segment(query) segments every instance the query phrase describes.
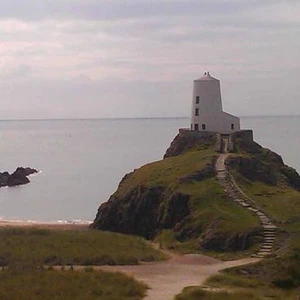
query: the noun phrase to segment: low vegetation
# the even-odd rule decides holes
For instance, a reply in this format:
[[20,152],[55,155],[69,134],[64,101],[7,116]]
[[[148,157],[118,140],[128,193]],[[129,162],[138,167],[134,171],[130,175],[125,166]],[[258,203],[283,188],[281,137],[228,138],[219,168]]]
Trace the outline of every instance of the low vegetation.
[[13,268],[0,272],[0,299],[5,300],[18,300],[22,299],[39,300],[51,300],[55,299],[60,300],[84,300],[88,299],[91,300],[95,299],[100,300],[141,300],[145,295],[147,287],[143,284],[137,282],[133,279],[119,273],[111,273],[99,271],[95,271],[87,270],[83,272],[69,270],[67,271],[41,270],[27,269],[22,271]]
[[240,289],[235,287],[232,289],[225,288],[216,289],[204,289],[200,287],[188,287],[190,288],[185,288],[181,294],[176,296],[174,300],[264,300],[268,299],[281,300],[294,300],[298,299],[298,294],[294,291],[290,292],[286,292],[274,289],[267,288],[258,290],[254,289]]
[[57,230],[14,228],[0,228],[0,264],[4,265],[23,264],[27,262],[31,264],[38,265],[102,265],[137,264],[141,261],[150,261],[159,260],[163,258],[161,253],[140,237],[136,237],[114,233],[97,231],[98,230],[77,231],[67,230],[69,231]]
[[[164,259],[159,251],[155,250],[142,238],[92,230],[81,231],[63,230],[51,230],[35,228],[0,228],[0,264],[2,268],[0,272],[0,299],[7,300],[32,299],[30,300],[41,299],[45,300],[49,299],[66,300],[76,299],[103,300],[140,300],[146,295],[147,286],[122,274],[99,271],[94,271],[92,267],[87,267],[81,271],[77,270],[73,265],[137,264],[141,261],[150,261]],[[58,268],[51,267],[54,265],[63,265]],[[66,271],[64,265],[70,265]]]

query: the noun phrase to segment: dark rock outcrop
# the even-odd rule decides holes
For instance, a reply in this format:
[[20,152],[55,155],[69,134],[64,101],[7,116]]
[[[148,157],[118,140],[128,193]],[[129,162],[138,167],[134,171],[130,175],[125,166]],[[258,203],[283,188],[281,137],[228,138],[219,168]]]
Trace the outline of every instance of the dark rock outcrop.
[[246,233],[245,232],[239,233],[228,234],[227,232],[218,231],[214,231],[213,228],[208,228],[201,236],[198,241],[200,247],[206,250],[210,250],[222,252],[225,251],[242,251],[247,249],[253,244],[255,239],[257,239],[257,235],[260,233],[259,228],[250,232]]
[[246,178],[252,181],[260,181],[272,185],[277,185],[277,180],[276,169],[273,165],[260,160],[254,157],[236,156],[238,157],[229,157],[226,162],[229,168],[235,168],[242,175]]
[[178,181],[182,183],[186,182],[199,181],[204,180],[204,179],[213,177],[216,175],[215,164],[216,158],[214,158],[211,163],[208,163],[203,169],[187,175],[183,177],[178,178]]
[[300,190],[300,177],[296,170],[288,166],[284,165],[283,165],[280,170],[282,174],[286,177],[290,185],[299,190]]
[[[259,149],[259,148],[255,146],[248,146],[252,149],[256,148],[256,154],[251,156],[240,155],[240,156],[237,155],[229,157],[226,161],[226,163],[229,168],[237,170],[241,175],[248,179],[252,181],[260,181],[267,184],[272,185],[277,185],[279,180],[283,180],[289,185],[296,189],[300,190],[300,177],[296,170],[284,164],[282,157],[276,153],[268,149],[264,148]],[[244,147],[248,148],[244,144],[243,148]],[[251,143],[247,143],[250,145]]]
[[255,154],[260,153],[263,149],[264,148],[253,140],[253,131],[251,130],[243,130],[232,133],[230,137],[234,145],[235,151],[238,152],[243,151],[248,153]]
[[206,132],[183,131],[179,131],[181,132],[175,137],[170,146],[167,150],[164,156],[164,158],[175,156],[182,154],[192,149],[198,150],[201,149],[205,149],[212,145],[214,145],[216,141],[216,133]]
[[0,173],[0,187],[4,187],[7,186],[11,187],[12,186],[23,185],[29,183],[30,181],[27,176],[38,172],[37,170],[27,167],[28,168],[18,167],[14,173],[10,174],[7,172]]
[[158,231],[165,228],[172,228],[189,213],[189,196],[179,193],[175,193],[167,196],[165,192],[165,188],[160,186],[154,187],[138,186],[128,194],[121,198],[117,197],[116,195],[112,195],[106,203],[101,204],[92,227],[100,229],[130,234],[140,235],[148,239],[153,238]]

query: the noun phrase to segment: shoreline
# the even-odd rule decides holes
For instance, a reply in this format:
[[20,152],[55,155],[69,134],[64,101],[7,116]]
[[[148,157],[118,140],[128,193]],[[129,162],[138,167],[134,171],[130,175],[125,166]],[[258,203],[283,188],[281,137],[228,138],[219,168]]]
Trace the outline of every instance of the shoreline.
[[44,221],[46,222],[40,221],[20,220],[0,219],[0,228],[5,227],[12,227],[33,228],[49,229],[70,230],[84,230],[89,228],[89,226],[92,222],[88,221],[84,222],[68,221],[58,221],[50,222]]

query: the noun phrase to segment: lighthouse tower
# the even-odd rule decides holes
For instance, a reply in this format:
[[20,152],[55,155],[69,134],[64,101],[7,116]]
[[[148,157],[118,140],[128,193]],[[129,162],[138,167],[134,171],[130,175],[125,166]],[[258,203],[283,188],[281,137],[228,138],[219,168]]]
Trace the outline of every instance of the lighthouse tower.
[[229,114],[223,111],[220,87],[220,81],[210,76],[209,72],[205,72],[201,78],[194,80],[193,91],[192,107],[191,122],[191,131],[201,131],[218,132],[222,134],[229,134],[236,131],[240,131],[240,121],[238,117]]

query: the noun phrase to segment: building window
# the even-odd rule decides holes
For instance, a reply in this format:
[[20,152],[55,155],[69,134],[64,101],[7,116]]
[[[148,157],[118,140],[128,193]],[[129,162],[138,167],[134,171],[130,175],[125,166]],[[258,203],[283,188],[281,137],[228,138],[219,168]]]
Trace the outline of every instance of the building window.
[[200,100],[200,97],[198,96],[196,96],[196,104],[199,104]]
[[195,126],[195,130],[198,131],[199,129],[199,125],[197,124],[193,125]]
[[231,130],[234,130],[234,124],[231,124]]
[[202,130],[206,130],[206,124],[202,124]]
[[199,108],[196,108],[195,111],[195,116],[199,116]]

